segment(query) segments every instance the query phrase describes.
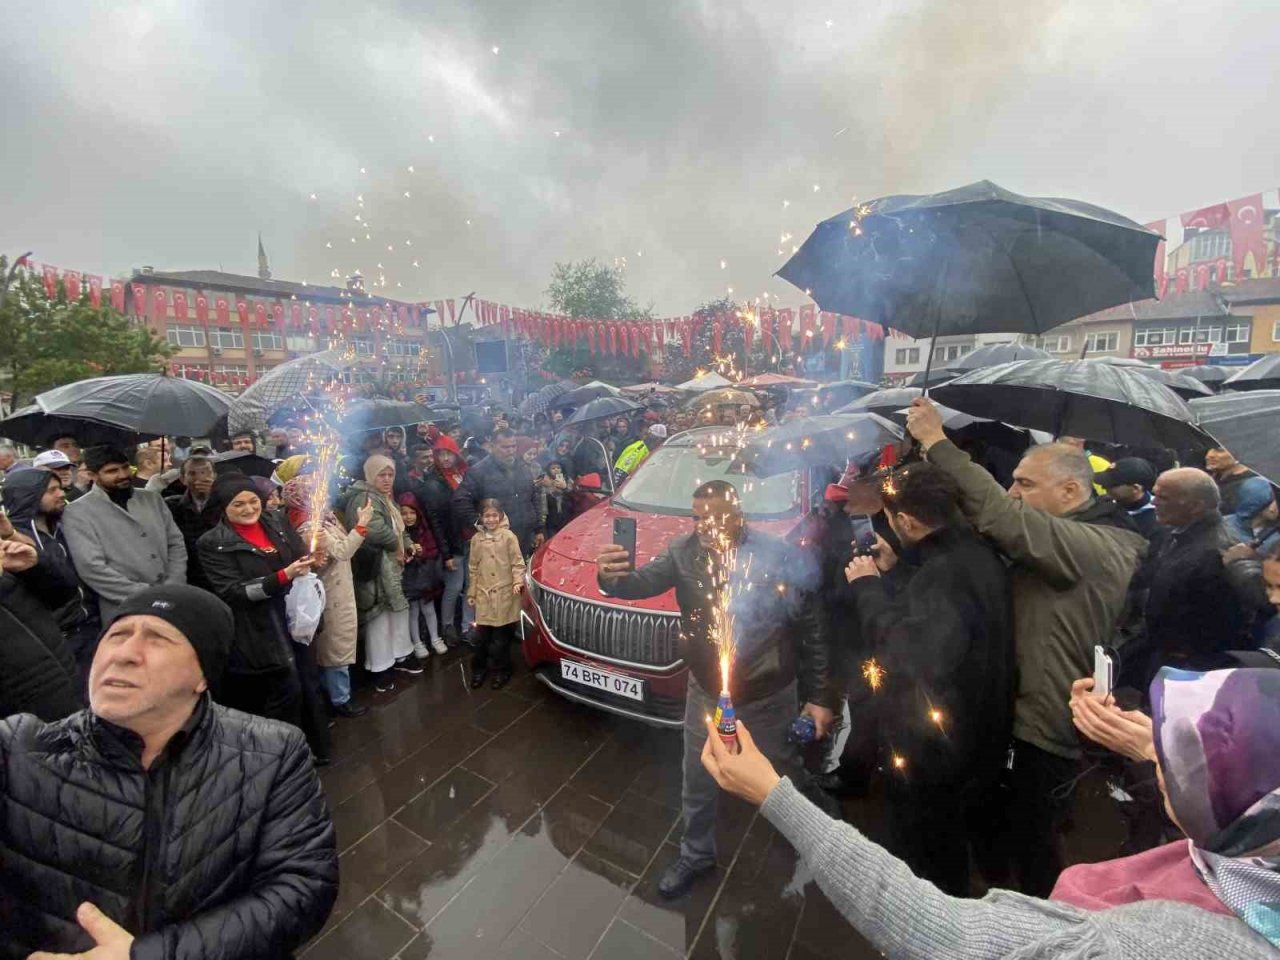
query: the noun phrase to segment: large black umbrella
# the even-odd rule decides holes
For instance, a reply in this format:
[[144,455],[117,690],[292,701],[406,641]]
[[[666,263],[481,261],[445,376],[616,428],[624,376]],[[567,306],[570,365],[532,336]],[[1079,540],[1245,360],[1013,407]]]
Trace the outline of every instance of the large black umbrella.
[[1202,382],[1216,389],[1232,375],[1232,368],[1216,365],[1198,365],[1189,367],[1181,368],[1176,372],[1180,374]]
[[346,433],[407,426],[443,418],[426,405],[408,401],[397,401],[386,399],[366,399],[355,401],[347,405],[339,420],[340,429]]
[[237,450],[215,454],[212,459],[217,477],[238,474],[251,477],[256,476],[270,479],[275,469],[275,464],[272,460],[250,451]]
[[553,401],[577,388],[577,384],[569,380],[564,380],[546,385],[524,399],[518,409],[520,415],[526,417],[532,417],[538,414],[545,413],[554,405]]
[[570,419],[563,424],[568,426],[643,410],[646,409],[641,405],[616,396],[604,396],[590,401],[578,408]]
[[1280,422],[1280,390],[1253,390],[1245,392],[1229,393],[1192,400],[1189,404],[1201,429],[1212,437],[1216,445],[1229,450],[1235,458],[1276,484],[1280,484],[1280,440],[1277,436],[1276,424]]
[[879,388],[876,384],[859,380],[842,380],[821,385],[817,391],[817,406],[824,412],[831,412],[859,397],[876,392]]
[[62,435],[73,435],[82,447],[105,445],[123,447],[158,438],[156,434],[141,434],[91,420],[64,417],[45,414],[38,405],[33,404],[22,408],[0,422],[0,437],[36,447],[46,447],[51,445],[53,440]]
[[922,395],[922,390],[917,387],[895,387],[877,390],[856,399],[833,412],[840,414],[871,412],[885,415],[909,406],[914,399]]
[[1052,354],[1040,348],[1018,343],[1002,343],[986,345],[973,350],[948,364],[948,370],[963,372],[1015,361],[1033,359],[1053,359]]
[[71,419],[91,420],[134,433],[155,436],[206,436],[229,411],[232,398],[214,388],[195,381],[161,374],[130,374],[84,380],[47,391],[35,397],[36,403],[45,413]]
[[1147,377],[1161,383],[1184,399],[1189,399],[1213,395],[1214,391],[1200,381],[1183,375],[1179,372],[1170,371],[1144,363],[1137,366],[1125,366],[1124,369],[1132,373]]
[[891,327],[917,338],[984,332],[1043,332],[1082,315],[1154,295],[1153,262],[1160,236],[1126,217],[1076,200],[1020,196],[985,180],[932,196],[896,195],[862,204],[821,223],[777,274],[813,297],[822,310],[852,315]]
[[934,390],[932,396],[940,403],[972,415],[1029,428],[1101,442],[1146,446],[1164,446],[1176,449],[1205,445],[1206,436],[1193,425],[1194,414],[1183,400],[1157,381],[1114,365],[1087,361],[1029,360],[973,371]]
[[945,368],[938,369],[927,367],[924,371],[917,372],[905,381],[906,386],[914,388],[932,387],[956,378],[960,374],[953,369]]
[[1268,354],[1231,376],[1223,382],[1223,390],[1263,390],[1280,388],[1280,354]]
[[553,409],[578,408],[596,399],[615,396],[613,392],[608,387],[588,385],[576,388],[555,398],[551,404]]
[[818,466],[843,465],[850,461],[861,461],[878,453],[887,445],[899,443],[903,437],[903,429],[888,419],[872,413],[857,413],[844,415],[831,414],[796,419],[754,435],[735,457],[735,463],[758,476],[767,477],[787,472],[802,464]]

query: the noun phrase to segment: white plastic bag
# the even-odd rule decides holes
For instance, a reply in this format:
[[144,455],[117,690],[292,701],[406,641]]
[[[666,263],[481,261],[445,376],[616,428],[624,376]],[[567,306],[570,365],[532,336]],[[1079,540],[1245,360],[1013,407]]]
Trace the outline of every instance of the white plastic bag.
[[308,573],[294,580],[286,599],[286,610],[288,627],[294,641],[307,645],[311,643],[318,628],[326,603],[326,595],[324,585],[314,573]]

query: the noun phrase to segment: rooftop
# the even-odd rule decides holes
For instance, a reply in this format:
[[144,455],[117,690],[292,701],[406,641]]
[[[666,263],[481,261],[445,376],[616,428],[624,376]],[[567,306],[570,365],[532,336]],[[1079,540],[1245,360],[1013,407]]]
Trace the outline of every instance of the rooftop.
[[383,296],[366,294],[355,294],[343,287],[316,285],[284,280],[267,279],[212,270],[168,271],[149,271],[135,270],[131,278],[133,282],[155,283],[233,292],[241,292],[263,296],[325,302],[347,302],[359,304],[412,304],[416,301],[397,300]]

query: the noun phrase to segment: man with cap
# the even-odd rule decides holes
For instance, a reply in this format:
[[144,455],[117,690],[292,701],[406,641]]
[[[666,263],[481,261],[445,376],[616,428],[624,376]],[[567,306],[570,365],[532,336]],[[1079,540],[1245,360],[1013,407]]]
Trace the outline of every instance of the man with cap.
[[1142,458],[1128,457],[1117,460],[1111,468],[1095,475],[1095,481],[1114,500],[1125,508],[1134,524],[1147,540],[1157,546],[1168,533],[1167,528],[1158,521],[1152,492],[1156,481],[1156,472],[1149,462]]
[[66,508],[63,522],[67,543],[81,581],[97,593],[102,623],[111,623],[120,604],[144,588],[159,584],[186,584],[187,554],[183,536],[159,493],[132,488],[128,455],[114,447],[95,447],[86,452],[85,462],[95,482],[90,492]]
[[34,468],[52,473],[58,478],[61,483],[67,502],[71,502],[83,495],[83,491],[74,485],[74,477],[76,466],[64,453],[58,450],[49,450],[38,454],[31,463]]
[[0,958],[51,960],[71,954],[103,960],[167,960],[174,957],[247,958],[288,957],[323,926],[337,895],[338,865],[334,830],[303,734],[292,726],[227,709],[212,702],[207,691],[226,663],[232,638],[232,615],[221,599],[187,585],[162,585],[141,590],[122,602],[98,645],[89,681],[90,707],[51,725],[25,713],[0,721],[0,883]]

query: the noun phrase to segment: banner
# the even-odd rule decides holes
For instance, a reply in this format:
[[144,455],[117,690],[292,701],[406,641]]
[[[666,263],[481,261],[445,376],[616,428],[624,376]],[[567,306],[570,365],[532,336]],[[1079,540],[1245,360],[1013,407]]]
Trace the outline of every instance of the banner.
[[195,314],[197,322],[204,326],[208,326],[209,312],[209,302],[207,296],[203,293],[197,293],[195,300]]
[[229,324],[229,301],[224,297],[218,297],[215,301],[215,309],[217,324],[225,326]]
[[165,288],[159,287],[154,289],[152,299],[152,310],[150,319],[155,323],[163,324],[167,318],[168,312],[168,296]]
[[70,302],[75,303],[79,301],[81,297],[81,278],[78,272],[69,270],[64,272],[63,277],[65,285],[67,297]]
[[145,317],[147,310],[147,298],[146,289],[144,284],[135,282],[131,284],[134,312],[136,317],[141,318]]
[[249,320],[249,307],[246,301],[240,300],[236,300],[236,307],[237,317],[242,329],[247,327]]
[[[1265,227],[1262,194],[1255,194],[1228,202],[1232,262],[1234,267],[1234,278],[1237,282],[1244,277],[1262,277],[1267,271],[1265,244]],[[1224,275],[1220,270],[1219,280],[1224,280]]]
[[124,313],[125,309],[125,281],[117,279],[111,281],[110,288],[110,300],[112,308],[120,313]]
[[102,302],[101,292],[102,286],[102,277],[94,275],[87,275],[86,280],[89,291],[90,302],[96,308],[100,307]]
[[186,293],[180,290],[176,290],[173,295],[173,306],[175,319],[182,322],[188,321],[188,305]]

